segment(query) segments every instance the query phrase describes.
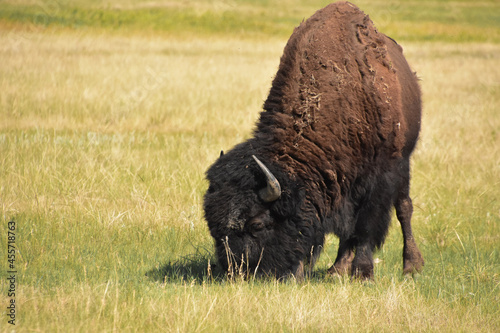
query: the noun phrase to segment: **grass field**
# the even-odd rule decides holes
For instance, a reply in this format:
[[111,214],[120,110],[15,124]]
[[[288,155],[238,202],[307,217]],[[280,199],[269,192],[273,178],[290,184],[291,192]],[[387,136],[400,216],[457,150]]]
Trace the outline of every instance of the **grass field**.
[[[275,74],[284,45],[294,26],[328,2],[270,1],[94,1],[0,1],[0,212],[1,332],[119,332],[136,331],[225,332],[361,332],[500,332],[500,4],[496,1],[354,1],[371,16],[380,30],[393,36],[404,46],[406,57],[420,77],[425,104],[421,138],[413,159],[414,234],[427,262],[421,275],[402,277],[402,236],[395,218],[383,249],[376,254],[375,281],[364,283],[326,276],[326,271],[335,258],[337,239],[329,235],[324,251],[310,278],[302,283],[267,280],[227,280],[216,266],[211,238],[203,218],[202,199],[207,187],[203,174],[220,152],[249,137]],[[15,222],[15,261],[8,262],[9,221]],[[16,327],[8,324],[7,307],[14,298],[16,306]],[[9,296],[9,270],[15,269],[15,296]]]

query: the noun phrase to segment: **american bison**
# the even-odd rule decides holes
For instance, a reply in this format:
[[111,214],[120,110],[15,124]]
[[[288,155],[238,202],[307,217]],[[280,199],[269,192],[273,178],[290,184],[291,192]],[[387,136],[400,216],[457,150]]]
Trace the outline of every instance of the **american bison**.
[[295,29],[284,49],[278,70],[252,137],[221,156],[207,171],[209,187],[204,198],[205,217],[214,240],[218,259],[224,269],[236,268],[252,273],[271,275],[279,278],[293,275],[299,279],[303,277],[305,264],[313,265],[321,252],[326,233],[334,233],[339,239],[338,255],[329,273],[350,273],[353,277],[373,278],[373,251],[382,246],[387,233],[393,205],[401,225],[404,238],[403,261],[405,274],[422,270],[424,261],[413,237],[411,228],[412,202],[409,195],[410,157],[418,138],[421,116],[420,90],[416,75],[409,67],[398,44],[392,39],[377,31],[369,17],[349,2],[338,2],[321,9]]

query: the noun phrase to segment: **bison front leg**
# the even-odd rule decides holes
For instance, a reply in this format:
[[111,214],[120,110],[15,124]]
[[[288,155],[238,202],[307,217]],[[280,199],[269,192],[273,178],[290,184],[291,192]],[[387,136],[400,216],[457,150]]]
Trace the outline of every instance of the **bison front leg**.
[[337,274],[342,275],[351,273],[351,268],[352,262],[354,258],[353,243],[351,240],[341,240],[339,245],[337,257],[333,266],[328,269],[327,273],[333,275]]
[[298,283],[302,283],[305,279],[305,275],[304,262],[301,260],[297,266],[292,274],[295,279]]
[[372,279],[374,274],[373,255],[374,250],[381,247],[386,237],[391,217],[391,211],[393,204],[393,200],[396,189],[392,182],[393,173],[388,173],[379,178],[372,191],[368,191],[366,196],[360,200],[360,206],[353,238],[355,241],[355,255],[352,262],[351,275],[356,278],[367,279]]
[[353,260],[352,264],[352,268],[351,276],[355,278],[359,278],[364,280],[368,280],[373,279],[374,272],[373,259],[373,252],[374,248],[369,243],[365,243],[356,247],[356,253]]

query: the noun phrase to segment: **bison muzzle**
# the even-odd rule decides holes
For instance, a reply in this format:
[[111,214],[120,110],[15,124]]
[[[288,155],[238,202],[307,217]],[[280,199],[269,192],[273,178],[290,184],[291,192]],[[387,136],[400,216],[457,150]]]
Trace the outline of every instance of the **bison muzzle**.
[[236,268],[254,274],[272,275],[279,278],[293,275],[302,279],[305,264],[313,265],[320,253],[327,233],[334,233],[339,239],[338,255],[329,273],[348,273],[361,278],[373,278],[373,252],[382,246],[388,230],[393,205],[401,225],[404,239],[403,260],[403,273],[419,272],[424,262],[411,231],[412,202],[409,195],[410,183],[410,156],[415,147],[420,129],[421,103],[418,79],[405,60],[400,46],[392,39],[377,31],[369,17],[349,2],[338,2],[321,9],[295,29],[286,46],[276,75],[252,137],[221,156],[207,171],[209,187],[204,198],[205,217],[214,240],[218,260],[224,269]]

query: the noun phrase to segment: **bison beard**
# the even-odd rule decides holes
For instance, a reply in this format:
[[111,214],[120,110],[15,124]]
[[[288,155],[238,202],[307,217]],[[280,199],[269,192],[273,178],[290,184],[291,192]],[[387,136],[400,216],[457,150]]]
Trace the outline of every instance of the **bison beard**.
[[[372,252],[383,244],[389,226],[391,207],[395,207],[404,235],[403,272],[408,273],[420,271],[425,264],[412,235],[411,227],[412,203],[409,195],[410,165],[409,159],[418,138],[421,114],[420,91],[416,77],[403,57],[402,49],[396,42],[377,31],[368,16],[348,2],[338,2],[325,7],[295,29],[284,50],[280,65],[253,137],[220,157],[207,171],[209,187],[204,199],[205,217],[214,240],[219,261],[225,269],[235,268],[282,277],[293,275],[302,279],[304,265],[308,263],[312,266],[322,249],[325,234],[334,233],[340,240],[337,258],[329,273],[348,273],[363,278],[373,278]],[[274,191],[271,177],[278,179],[280,192]]]

